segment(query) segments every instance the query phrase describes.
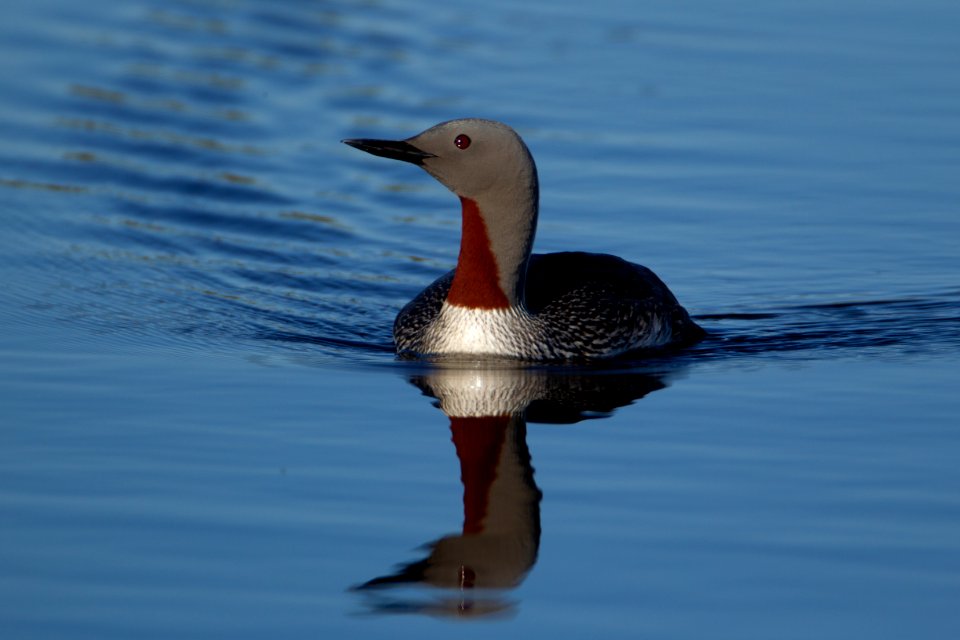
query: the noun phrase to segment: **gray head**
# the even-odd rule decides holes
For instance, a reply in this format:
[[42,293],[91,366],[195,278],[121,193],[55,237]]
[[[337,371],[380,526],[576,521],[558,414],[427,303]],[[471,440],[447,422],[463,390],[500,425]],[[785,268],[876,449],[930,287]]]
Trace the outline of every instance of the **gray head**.
[[496,121],[470,118],[453,120],[436,125],[413,137],[400,141],[361,139],[343,140],[347,144],[376,155],[410,162],[420,166],[457,195],[481,202],[491,197],[498,198],[506,192],[518,190],[537,191],[537,178],[535,164],[529,151],[519,135],[508,126]]

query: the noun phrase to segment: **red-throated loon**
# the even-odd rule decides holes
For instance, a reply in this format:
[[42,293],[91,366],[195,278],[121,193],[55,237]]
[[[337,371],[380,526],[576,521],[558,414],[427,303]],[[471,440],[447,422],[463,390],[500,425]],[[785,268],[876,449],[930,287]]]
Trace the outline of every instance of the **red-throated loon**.
[[369,153],[418,165],[459,196],[462,206],[462,236],[457,268],[436,280],[400,311],[394,325],[394,339],[399,354],[493,356],[539,361],[612,358],[637,350],[690,345],[706,335],[660,279],[647,268],[610,255],[577,252],[531,254],[538,214],[539,196],[536,166],[528,149],[515,130],[499,122],[480,119],[462,119],[444,122],[406,140],[347,139],[342,142]]

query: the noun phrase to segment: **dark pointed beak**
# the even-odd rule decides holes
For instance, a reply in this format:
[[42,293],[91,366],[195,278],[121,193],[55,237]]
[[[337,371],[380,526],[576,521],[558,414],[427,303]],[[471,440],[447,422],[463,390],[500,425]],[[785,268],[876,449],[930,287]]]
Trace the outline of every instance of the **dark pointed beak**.
[[343,143],[374,155],[412,163],[418,165],[422,165],[424,160],[435,156],[416,147],[405,141],[397,141],[370,139],[344,139]]

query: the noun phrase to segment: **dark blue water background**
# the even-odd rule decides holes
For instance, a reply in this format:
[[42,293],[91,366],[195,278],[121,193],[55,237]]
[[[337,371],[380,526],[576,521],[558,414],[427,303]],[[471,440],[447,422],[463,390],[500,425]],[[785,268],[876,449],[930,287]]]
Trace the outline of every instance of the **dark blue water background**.
[[[6,0],[0,34],[0,623],[3,638],[300,637],[525,637],[948,638],[960,634],[960,367],[960,5],[946,0],[767,2],[271,2],[216,0],[137,2]],[[539,164],[543,204],[537,251],[577,249],[619,254],[655,269],[713,336],[685,354],[598,370],[438,369],[394,360],[389,329],[398,308],[455,261],[459,226],[456,198],[415,168],[367,156],[338,143],[346,137],[406,137],[439,121],[465,115],[505,120],[523,134]],[[501,536],[454,570],[463,583],[499,576],[497,589],[440,588],[421,583],[356,591],[353,587],[441,553],[442,545],[470,545],[476,485],[490,489],[482,508]],[[458,423],[454,406],[498,416],[507,397],[528,408],[523,420]]]

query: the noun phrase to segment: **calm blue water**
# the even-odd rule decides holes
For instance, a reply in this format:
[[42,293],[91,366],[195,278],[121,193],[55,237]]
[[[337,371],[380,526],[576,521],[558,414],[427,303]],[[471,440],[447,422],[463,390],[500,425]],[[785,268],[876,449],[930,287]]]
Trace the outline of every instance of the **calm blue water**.
[[[499,2],[274,2],[207,0],[124,3],[8,0],[0,30],[0,576],[0,626],[4,638],[253,637],[525,637],[948,638],[960,634],[960,397],[960,39],[960,4],[937,0],[873,2]],[[367,156],[338,143],[346,137],[406,137],[439,121],[464,115],[501,119],[519,129],[539,162],[543,206],[536,249],[612,252],[653,267],[713,336],[683,355],[595,369],[440,368],[394,361],[389,330],[396,310],[455,261],[459,223],[455,198],[415,168]]]

